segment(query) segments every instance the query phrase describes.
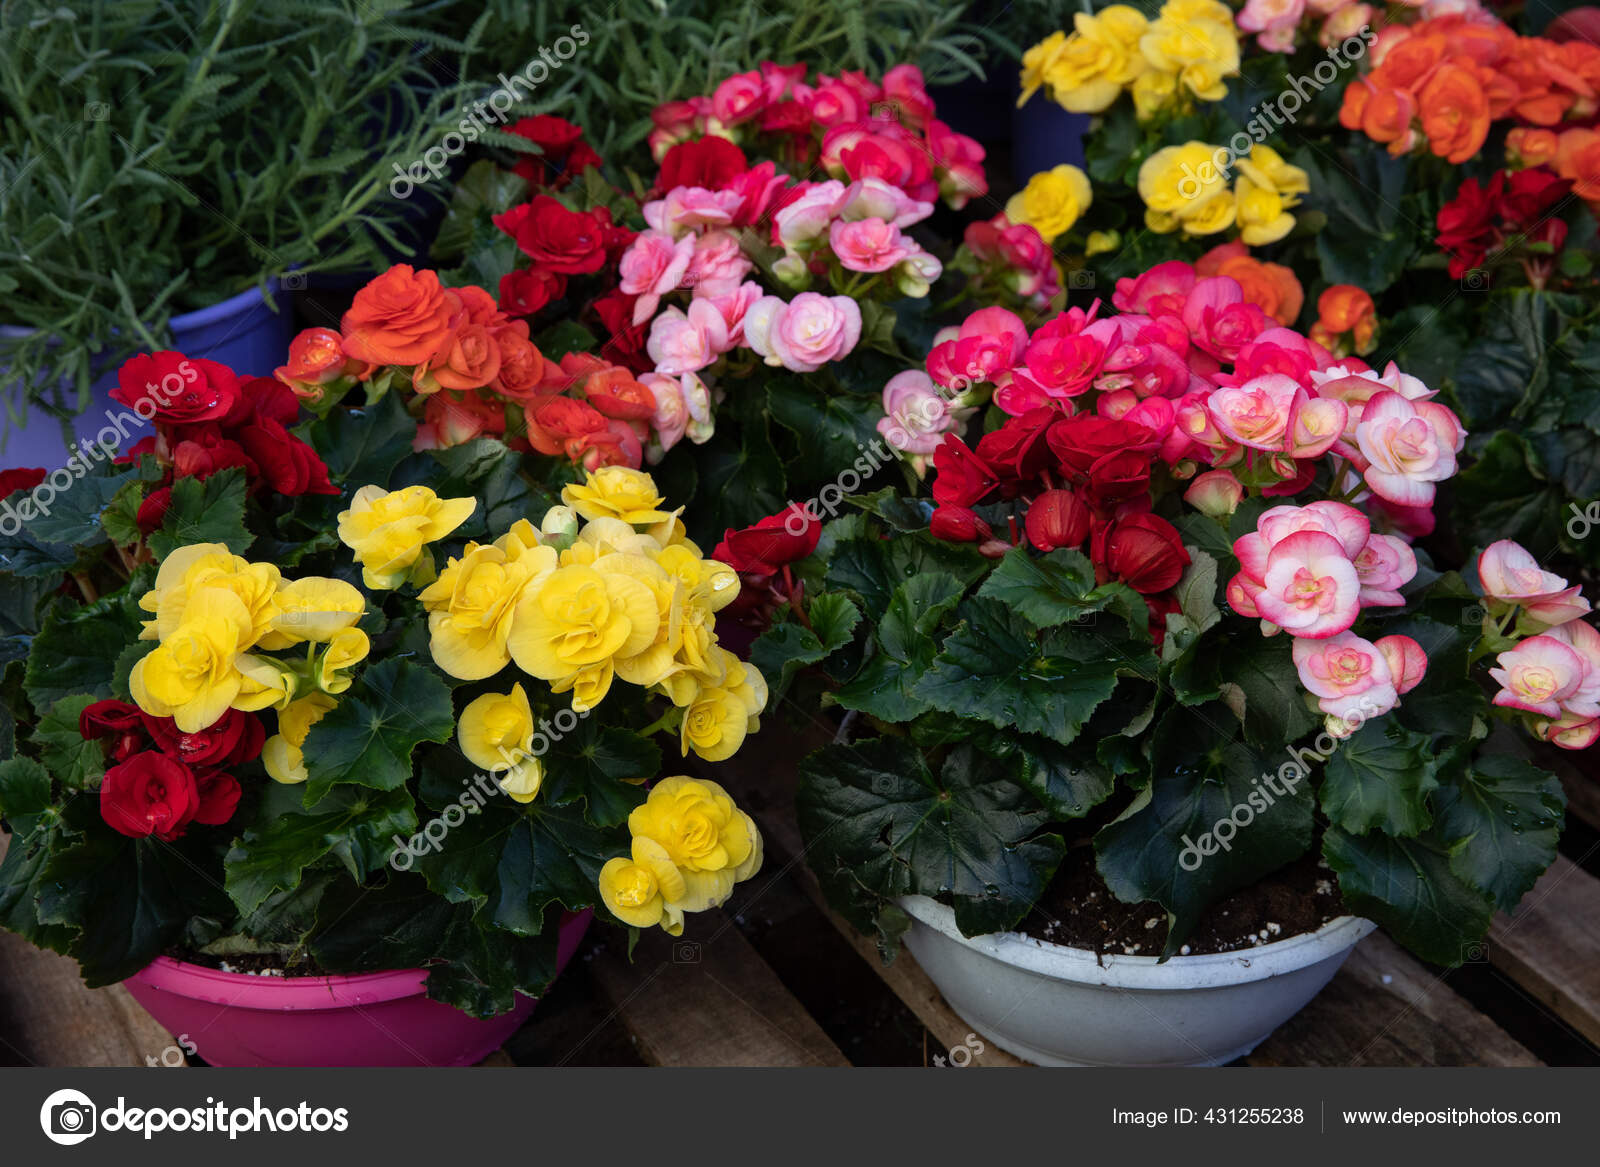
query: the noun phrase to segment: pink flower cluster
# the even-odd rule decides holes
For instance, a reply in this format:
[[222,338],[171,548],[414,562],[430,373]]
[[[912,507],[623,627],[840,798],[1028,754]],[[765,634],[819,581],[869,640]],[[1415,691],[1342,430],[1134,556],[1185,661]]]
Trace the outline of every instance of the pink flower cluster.
[[1028,224],[1012,223],[1003,212],[988,220],[979,220],[968,225],[964,233],[963,246],[954,264],[958,269],[969,271],[976,276],[979,287],[991,287],[1011,294],[1024,304],[1040,309],[1061,292],[1060,281],[1052,250],[1034,226]]
[[775,274],[791,287],[806,288],[815,276],[831,275],[834,262],[842,272],[875,275],[889,273],[894,294],[922,298],[942,272],[942,264],[903,230],[931,215],[934,204],[913,198],[902,189],[879,177],[865,177],[847,184],[835,179],[817,183],[800,183],[783,193],[782,204],[773,215],[772,239],[786,254],[775,265]]
[[1514,612],[1518,633],[1533,633],[1497,655],[1497,665],[1489,674],[1501,685],[1493,704],[1528,713],[1528,727],[1536,737],[1568,749],[1584,749],[1600,741],[1600,633],[1583,619],[1591,609],[1579,588],[1542,569],[1530,553],[1514,541],[1503,540],[1493,544],[1478,557],[1478,576],[1493,618],[1506,622]]
[[[1369,28],[1383,30],[1389,24],[1401,27],[1394,15],[1386,16],[1383,5],[1357,0],[1249,0],[1235,16],[1236,27],[1243,32],[1255,33],[1259,48],[1271,52],[1286,53],[1293,52],[1302,23],[1319,22],[1315,39],[1325,48],[1331,48],[1351,38],[1362,37]],[[1476,0],[1397,0],[1402,7],[1416,10],[1423,20],[1450,14],[1462,14],[1492,22],[1497,19]]]
[[706,136],[724,137],[744,145],[761,140],[771,155],[808,170],[820,164],[832,178],[851,181],[877,177],[925,202],[941,196],[954,209],[987,192],[982,146],[937,119],[920,70],[908,63],[889,68],[880,85],[859,72],[819,75],[809,82],[807,65],[763,62],[759,68],[724,79],[711,95],[664,103],[653,111],[649,146],[659,162],[675,144]]

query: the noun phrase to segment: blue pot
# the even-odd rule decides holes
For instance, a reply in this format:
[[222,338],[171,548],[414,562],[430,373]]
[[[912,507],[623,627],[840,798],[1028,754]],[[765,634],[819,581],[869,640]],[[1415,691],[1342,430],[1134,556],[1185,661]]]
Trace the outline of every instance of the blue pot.
[[[268,375],[286,359],[294,321],[276,279],[268,281],[280,310],[269,307],[259,289],[254,287],[229,299],[200,310],[174,316],[169,320],[174,349],[188,356],[218,361],[243,376]],[[65,421],[30,402],[22,424],[7,423],[0,439],[0,469],[23,467],[59,468],[69,457],[68,443],[75,437],[90,439],[105,426],[107,411],[114,416],[130,412],[109,397],[118,382],[114,368],[98,376],[91,385],[92,400],[87,410],[73,421]],[[12,410],[23,412],[22,385],[16,380],[0,381],[0,390]],[[58,384],[50,400],[64,409],[76,408],[76,388],[68,383]],[[124,418],[128,446],[153,432],[152,426],[135,418],[131,424]],[[24,336],[28,330],[0,325],[0,339]]]
[[1012,116],[1012,150],[1013,176],[1018,186],[1024,186],[1032,176],[1062,164],[1069,164],[1082,168],[1084,164],[1084,140],[1090,120],[1089,115],[1069,113],[1047,97],[1042,90],[1033,95],[1025,105],[1015,110]]

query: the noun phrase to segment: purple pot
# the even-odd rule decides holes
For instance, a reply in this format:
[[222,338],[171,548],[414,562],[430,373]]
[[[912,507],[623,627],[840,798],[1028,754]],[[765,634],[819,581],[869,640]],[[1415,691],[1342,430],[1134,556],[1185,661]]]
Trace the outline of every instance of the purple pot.
[[[215,305],[169,318],[174,349],[188,356],[218,361],[244,376],[268,375],[285,360],[293,333],[293,316],[281,294],[281,286],[276,279],[268,281],[280,310],[269,307],[258,288],[253,288]],[[124,422],[129,446],[154,430],[109,397],[117,383],[115,369],[99,375],[91,386],[92,401],[85,412],[68,422],[30,402],[23,424],[0,426],[0,468],[37,467],[51,470],[64,466],[68,458],[68,442],[74,437],[91,440],[107,423],[106,413],[131,415]],[[20,413],[20,383],[5,379],[5,369],[0,366],[0,391]],[[76,404],[76,389],[65,382],[57,387],[54,402],[68,408]],[[28,330],[0,325],[0,340],[25,336]]]
[[[499,1047],[527,1020],[537,1002],[522,996],[513,1011],[483,1020],[426,997],[426,972],[418,969],[343,976],[279,978],[230,973],[162,957],[123,983],[135,999],[169,1032],[194,1046],[199,1057],[214,1067],[472,1066]],[[559,928],[557,973],[572,959],[592,919],[593,911],[566,914]]]
[[1033,175],[1050,170],[1062,163],[1083,168],[1085,159],[1084,142],[1090,119],[1088,115],[1067,112],[1041,90],[1013,112],[1012,164],[1014,179],[1020,189]]

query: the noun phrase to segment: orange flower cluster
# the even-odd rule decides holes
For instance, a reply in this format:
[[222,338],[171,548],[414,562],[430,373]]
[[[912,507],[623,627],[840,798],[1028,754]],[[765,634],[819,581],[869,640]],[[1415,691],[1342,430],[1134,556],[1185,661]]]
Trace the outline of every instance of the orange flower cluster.
[[655,393],[625,369],[588,354],[567,354],[559,364],[546,358],[530,338],[528,323],[502,313],[493,296],[478,286],[445,289],[434,272],[401,264],[378,276],[357,293],[338,330],[308,329],[293,340],[288,364],[276,370],[276,377],[312,405],[330,404],[358,383],[380,380],[379,390],[408,383],[417,396],[410,407],[421,419],[414,445],[418,450],[458,445],[485,435],[501,437],[515,447],[565,457],[591,471],[610,464],[639,468],[657,409]]
[[1311,339],[1322,345],[1336,356],[1346,356],[1352,352],[1365,356],[1376,347],[1377,318],[1374,301],[1366,291],[1354,285],[1338,284],[1327,287],[1317,299],[1318,319],[1310,331]]
[[1341,124],[1386,145],[1396,157],[1425,144],[1433,154],[1461,164],[1481,149],[1493,121],[1511,119],[1536,127],[1554,127],[1565,121],[1589,118],[1600,108],[1600,47],[1581,40],[1559,43],[1541,38],[1519,36],[1505,26],[1479,15],[1452,14],[1409,25],[1386,25],[1372,51],[1375,69],[1346,88],[1340,115]]
[[1195,271],[1202,278],[1218,276],[1233,278],[1241,285],[1245,302],[1255,304],[1264,314],[1283,326],[1292,327],[1303,307],[1304,295],[1302,286],[1291,269],[1283,265],[1264,262],[1250,255],[1244,242],[1236,240],[1211,249],[1195,262]]
[[1509,132],[1506,145],[1509,165],[1518,170],[1546,165],[1561,177],[1573,181],[1572,191],[1600,214],[1600,132],[1593,128],[1570,127],[1558,132],[1541,128],[1519,127]]

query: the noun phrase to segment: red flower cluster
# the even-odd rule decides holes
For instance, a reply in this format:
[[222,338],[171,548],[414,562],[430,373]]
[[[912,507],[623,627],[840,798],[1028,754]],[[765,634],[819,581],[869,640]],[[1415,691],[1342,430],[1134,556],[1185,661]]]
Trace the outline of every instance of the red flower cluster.
[[153,421],[157,432],[135,444],[119,461],[131,461],[152,453],[167,471],[163,484],[147,496],[138,514],[138,523],[147,533],[159,527],[169,504],[173,479],[185,477],[205,478],[225,468],[243,467],[252,491],[267,489],[286,496],[340,493],[329,481],[327,468],[314,450],[287,429],[299,418],[300,402],[291,388],[269,377],[241,378],[223,364],[168,350],[129,358],[118,371],[118,385],[110,395],[143,418]]
[[[879,178],[921,202],[941,197],[954,209],[987,192],[983,147],[937,119],[920,70],[906,63],[887,70],[880,85],[859,72],[843,71],[836,77],[820,74],[808,83],[809,68],[803,63],[782,65],[764,61],[759,68],[724,79],[711,95],[664,103],[651,113],[655,127],[648,138],[653,156],[664,165],[673,146],[706,136],[715,122],[717,136],[748,144],[762,139],[760,152],[797,168],[821,165],[831,177],[844,181]],[[675,174],[661,178],[661,191],[682,185],[710,185],[688,182]]]
[[221,825],[231,820],[241,796],[240,783],[225,770],[258,758],[266,736],[261,720],[251,714],[232,709],[212,726],[193,735],[179,732],[171,718],[154,718],[128,703],[109,698],[87,706],[80,715],[79,728],[83,739],[107,742],[115,764],[106,771],[100,788],[102,817],[117,832],[136,838],[153,836],[167,842],[182,836],[190,824]]
[[808,509],[792,503],[787,508],[746,528],[725,530],[723,539],[712,552],[711,558],[728,565],[741,575],[741,592],[728,609],[729,617],[762,629],[769,624],[772,612],[785,604],[794,604],[798,612],[799,589],[788,570],[788,565],[812,554],[818,545],[822,531],[822,521]]
[[590,167],[599,168],[603,163],[601,156],[583,140],[583,129],[554,115],[539,115],[522,119],[508,128],[508,132],[527,139],[539,147],[541,152],[539,156],[522,156],[512,170],[535,187],[557,189],[564,187]]
[[1567,238],[1567,224],[1551,212],[1572,189],[1573,183],[1540,166],[1514,172],[1497,170],[1486,185],[1475,179],[1465,180],[1454,199],[1439,210],[1437,244],[1449,254],[1449,274],[1458,280],[1468,271],[1482,266],[1489,255],[1521,242],[1550,244],[1551,251],[1524,255],[1521,259],[1533,285],[1542,286]]

